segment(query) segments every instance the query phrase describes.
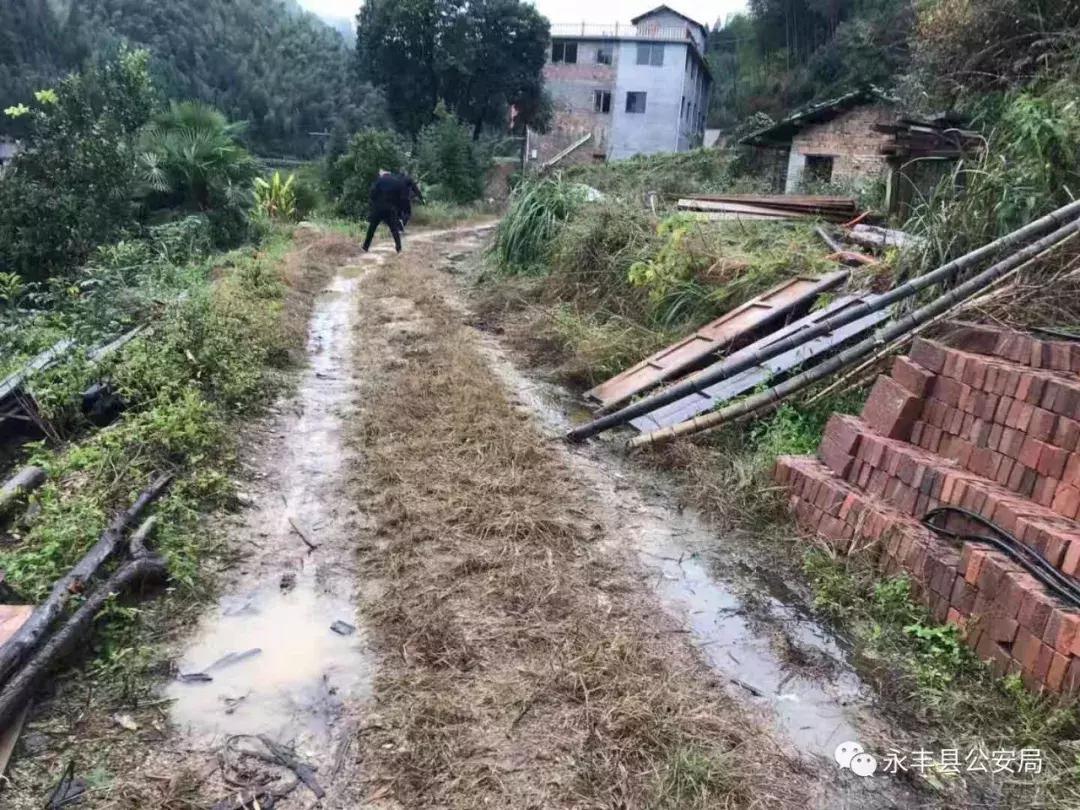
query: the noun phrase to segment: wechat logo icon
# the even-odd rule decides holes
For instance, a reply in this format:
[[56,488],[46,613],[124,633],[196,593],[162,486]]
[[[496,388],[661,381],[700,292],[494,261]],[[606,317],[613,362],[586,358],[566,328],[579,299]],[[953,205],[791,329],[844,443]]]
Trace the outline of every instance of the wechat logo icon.
[[878,766],[876,758],[870,754],[866,753],[862,745],[856,741],[843,742],[836,748],[834,757],[841,769],[848,769],[857,776],[864,777],[870,777],[876,773]]

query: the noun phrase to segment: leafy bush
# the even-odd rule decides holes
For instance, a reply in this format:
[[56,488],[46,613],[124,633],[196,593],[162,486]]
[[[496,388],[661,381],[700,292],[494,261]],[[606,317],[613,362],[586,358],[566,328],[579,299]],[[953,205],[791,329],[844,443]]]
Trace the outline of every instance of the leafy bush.
[[39,92],[33,109],[22,107],[8,113],[29,118],[31,131],[26,148],[0,178],[0,272],[14,272],[29,280],[40,280],[58,272],[66,272],[84,260],[96,246],[117,239],[137,219],[134,198],[138,180],[132,154],[134,135],[150,115],[154,99],[148,69],[148,52],[121,50],[115,58],[92,66],[63,80],[55,89]]
[[433,187],[426,196],[461,204],[475,201],[483,195],[486,175],[491,165],[490,146],[473,140],[470,129],[440,104],[436,111],[436,120],[422,129],[418,137],[418,152],[419,170],[423,179]]
[[1038,87],[1016,90],[995,98],[984,99],[976,109],[977,119],[991,130],[984,154],[961,162],[928,196],[914,205],[908,228],[927,238],[928,247],[923,259],[927,265],[937,264],[1013,230],[1037,217],[1070,201],[1080,187],[1080,109],[1075,102],[1080,86],[1077,80],[1065,78]]
[[562,226],[586,200],[586,191],[581,187],[556,177],[524,182],[511,195],[509,210],[499,225],[493,249],[500,269],[507,273],[523,273],[536,272],[549,255],[553,240]]
[[404,170],[407,160],[406,149],[393,131],[366,129],[355,134],[350,141],[345,154],[338,158],[328,167],[327,182],[331,194],[336,200],[339,211],[344,215],[357,218],[365,218],[368,213],[370,188],[378,176],[380,170],[396,172]]

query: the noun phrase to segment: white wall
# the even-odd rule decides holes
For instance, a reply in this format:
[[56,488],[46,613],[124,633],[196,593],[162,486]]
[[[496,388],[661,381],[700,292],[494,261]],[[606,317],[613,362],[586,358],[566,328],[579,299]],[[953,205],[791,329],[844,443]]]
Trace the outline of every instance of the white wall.
[[[683,124],[680,118],[682,97],[686,91],[686,51],[689,45],[680,43],[664,43],[664,62],[663,66],[637,65],[637,41],[620,42],[615,97],[613,101],[613,126],[610,159],[625,159],[638,154],[677,151]],[[626,114],[627,92],[647,92],[647,110],[645,114]]]

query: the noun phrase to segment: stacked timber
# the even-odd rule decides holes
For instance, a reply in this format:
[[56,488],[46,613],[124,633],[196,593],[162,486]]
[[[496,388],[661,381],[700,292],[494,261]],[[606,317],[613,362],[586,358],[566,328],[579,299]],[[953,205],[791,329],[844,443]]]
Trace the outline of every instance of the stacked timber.
[[928,158],[958,159],[981,149],[984,143],[983,137],[977,132],[952,126],[943,121],[926,121],[910,118],[904,118],[894,124],[878,125],[874,129],[893,138],[880,148],[882,154],[899,159]]
[[836,222],[846,222],[855,217],[857,210],[856,202],[853,198],[798,195],[695,195],[679,199],[677,204],[678,210],[700,212],[715,220],[735,219],[742,220],[768,220],[823,219]]

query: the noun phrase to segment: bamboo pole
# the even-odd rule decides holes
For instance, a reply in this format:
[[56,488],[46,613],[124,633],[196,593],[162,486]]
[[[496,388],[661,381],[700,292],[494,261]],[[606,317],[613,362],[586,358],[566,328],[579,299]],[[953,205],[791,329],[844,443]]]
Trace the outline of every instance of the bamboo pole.
[[[1063,207],[1003,237],[904,284],[881,296],[871,303],[851,307],[808,328],[759,350],[743,350],[667,389],[568,432],[567,440],[580,441],[688,396],[793,349],[807,342],[913,295],[975,265],[1002,250],[1017,246],[1053,228],[1059,228],[1073,217],[1080,216],[1080,200]],[[1028,246],[1004,261],[1011,262],[1009,269],[1020,266],[1042,250]]]
[[1056,249],[1080,232],[1080,218],[1037,241],[1022,252],[1029,255],[1024,263],[1016,264],[1013,257],[994,265],[921,308],[879,331],[869,338],[841,352],[830,359],[762,393],[752,396],[725,408],[652,433],[642,435],[628,442],[628,449],[663,443],[677,437],[694,434],[715,428],[731,420],[757,411],[815,383],[820,380],[849,366],[938,316],[1005,276],[1030,264]]

